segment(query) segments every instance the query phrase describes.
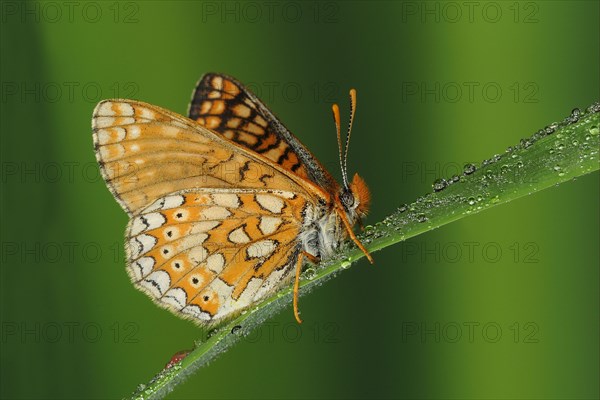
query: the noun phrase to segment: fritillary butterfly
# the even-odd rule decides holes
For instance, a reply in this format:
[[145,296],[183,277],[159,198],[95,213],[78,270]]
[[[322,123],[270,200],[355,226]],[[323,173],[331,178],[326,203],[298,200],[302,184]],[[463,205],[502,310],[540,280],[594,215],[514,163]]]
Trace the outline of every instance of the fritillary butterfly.
[[356,173],[350,182],[347,177],[346,156],[356,102],[356,91],[350,91],[352,110],[344,153],[341,145],[339,107],[333,106],[343,180],[341,186],[259,99],[233,78],[219,74],[205,74],[194,91],[187,118],[159,107],[138,101],[118,99],[101,101],[94,109],[92,121],[94,148],[102,175],[114,197],[130,217],[126,230],[127,271],[134,284],[148,295],[160,306],[202,325],[211,325],[225,321],[274,293],[294,278],[294,311],[296,319],[300,322],[297,304],[299,277],[305,255],[312,263],[331,257],[348,235],[373,260],[353,233],[352,227],[368,210],[370,196],[366,184]]

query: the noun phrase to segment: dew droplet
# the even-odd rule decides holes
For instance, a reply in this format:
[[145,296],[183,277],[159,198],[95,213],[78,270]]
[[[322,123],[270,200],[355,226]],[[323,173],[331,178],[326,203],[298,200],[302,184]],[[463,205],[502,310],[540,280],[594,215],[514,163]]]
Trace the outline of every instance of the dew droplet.
[[547,136],[548,135],[554,133],[557,128],[559,125],[559,124],[555,122],[551,124],[544,128],[544,130]]
[[406,204],[402,204],[398,209],[398,210],[400,213],[404,213],[407,209],[407,205]]
[[599,134],[599,130],[598,126],[594,125],[595,126],[591,126],[588,130],[591,135],[595,135],[594,136]]
[[587,113],[595,113],[600,112],[600,102],[597,102],[589,106],[586,110]]
[[567,123],[574,123],[578,121],[581,115],[581,110],[578,108],[574,108],[571,112],[571,114],[566,120]]
[[434,191],[437,192],[441,191],[447,187],[448,185],[447,181],[445,179],[441,178],[442,179],[436,179],[432,185]]
[[557,145],[557,149],[560,151],[564,149],[564,144],[562,143],[558,143]]
[[474,197],[469,197],[468,199],[468,203],[469,205],[473,205],[477,202],[476,201]]
[[469,163],[465,165],[463,169],[463,174],[465,175],[469,175],[475,172],[476,168],[475,164]]
[[426,215],[424,214],[419,214],[417,217],[417,221],[421,223],[423,223],[427,221],[428,219]]
[[520,140],[520,144],[523,148],[527,148],[531,146],[532,144],[532,142],[528,139],[522,139]]
[[312,280],[316,277],[317,273],[316,269],[313,267],[309,267],[304,271],[304,275],[308,280]]
[[231,334],[236,334],[241,330],[242,326],[241,325],[238,325],[234,326],[231,330]]

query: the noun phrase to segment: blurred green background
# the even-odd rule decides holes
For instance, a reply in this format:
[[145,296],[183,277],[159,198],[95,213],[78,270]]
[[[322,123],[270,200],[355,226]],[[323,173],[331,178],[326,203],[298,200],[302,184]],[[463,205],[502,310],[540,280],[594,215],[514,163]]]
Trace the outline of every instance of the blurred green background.
[[[98,100],[114,97],[136,98],[183,114],[197,78],[209,71],[228,73],[249,85],[334,174],[339,175],[330,103],[339,102],[347,119],[349,87],[358,89],[358,108],[348,167],[364,176],[374,193],[370,224],[430,190],[434,178],[456,174],[463,164],[488,158],[577,107],[584,108],[599,98],[599,2],[593,1],[503,2],[223,2],[219,1],[41,2],[1,1],[2,311],[0,395],[5,399],[58,398],[121,398],[162,368],[175,352],[191,348],[200,334],[197,327],[158,308],[132,285],[126,275],[122,253],[123,232],[127,219],[99,177],[92,147],[91,112]],[[301,300],[304,325],[297,327],[290,308],[191,378],[168,398],[175,399],[340,398],[570,398],[598,398],[599,278],[599,186],[597,173],[460,221],[375,254],[375,266],[362,262]]]

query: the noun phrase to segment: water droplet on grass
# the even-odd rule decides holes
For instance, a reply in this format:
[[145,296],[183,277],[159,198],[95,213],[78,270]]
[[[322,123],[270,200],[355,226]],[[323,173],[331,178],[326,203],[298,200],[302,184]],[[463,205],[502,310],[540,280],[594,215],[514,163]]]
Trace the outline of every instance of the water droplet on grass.
[[578,121],[581,116],[581,111],[579,108],[575,108],[571,111],[571,115],[565,119],[565,122],[571,124],[569,123],[574,123]]
[[442,178],[443,179],[439,179],[435,180],[432,186],[435,192],[437,192],[441,191],[447,187],[448,185],[447,181],[446,180]]
[[469,163],[465,165],[463,169],[463,174],[465,175],[469,175],[475,172],[476,171],[476,167],[474,164],[470,163]]

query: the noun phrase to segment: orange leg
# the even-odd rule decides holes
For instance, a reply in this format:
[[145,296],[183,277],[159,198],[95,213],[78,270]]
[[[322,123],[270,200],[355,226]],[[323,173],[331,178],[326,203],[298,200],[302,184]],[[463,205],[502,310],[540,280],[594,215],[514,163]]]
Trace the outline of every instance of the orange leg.
[[352,227],[349,222],[343,210],[341,210],[338,205],[338,214],[342,220],[350,237],[365,255],[372,265],[374,261],[368,250],[364,246],[358,239],[354,233]]
[[300,276],[304,254],[304,252],[301,252],[298,257],[296,269],[295,281],[294,285],[293,296],[293,301],[294,315],[298,323],[301,324],[302,320],[300,319],[298,307],[299,287]]

